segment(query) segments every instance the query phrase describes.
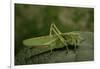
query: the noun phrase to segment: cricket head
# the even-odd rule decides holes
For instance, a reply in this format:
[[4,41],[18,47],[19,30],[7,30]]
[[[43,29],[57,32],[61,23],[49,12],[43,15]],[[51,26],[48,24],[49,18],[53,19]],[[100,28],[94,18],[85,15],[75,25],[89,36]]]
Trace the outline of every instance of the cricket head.
[[66,34],[67,35],[63,37],[65,38],[67,44],[70,45],[74,45],[79,46],[81,42],[83,39],[80,35],[79,33],[74,32],[70,32]]

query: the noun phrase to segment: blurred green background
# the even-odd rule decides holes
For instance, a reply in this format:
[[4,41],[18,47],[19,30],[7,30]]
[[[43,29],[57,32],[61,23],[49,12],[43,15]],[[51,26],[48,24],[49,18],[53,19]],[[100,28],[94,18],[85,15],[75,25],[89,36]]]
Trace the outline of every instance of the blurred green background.
[[20,50],[24,47],[22,43],[22,41],[28,38],[41,36],[44,35],[48,35],[49,33],[50,26],[52,22],[56,22],[55,23],[61,32],[65,32],[78,31],[89,31],[93,32],[94,30],[94,10],[93,8],[89,8],[75,7],[64,7],[54,6],[38,5],[21,4],[15,4],[15,57],[19,51],[20,53]]

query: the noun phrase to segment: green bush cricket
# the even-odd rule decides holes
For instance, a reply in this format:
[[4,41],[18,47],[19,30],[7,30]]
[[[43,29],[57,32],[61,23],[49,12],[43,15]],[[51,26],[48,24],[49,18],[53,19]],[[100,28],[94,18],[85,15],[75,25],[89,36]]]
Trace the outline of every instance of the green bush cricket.
[[53,46],[54,47],[53,43],[57,41],[58,39],[65,47],[66,45],[67,53],[69,52],[68,45],[73,45],[76,52],[76,46],[80,46],[79,45],[82,39],[80,36],[80,34],[76,32],[62,33],[60,31],[56,26],[54,23],[52,23],[50,28],[50,32],[48,36],[44,36],[32,38],[27,39],[23,41],[23,44],[26,46],[31,46],[35,47],[40,46],[46,46],[50,47],[51,53],[52,53],[53,48],[54,50]]

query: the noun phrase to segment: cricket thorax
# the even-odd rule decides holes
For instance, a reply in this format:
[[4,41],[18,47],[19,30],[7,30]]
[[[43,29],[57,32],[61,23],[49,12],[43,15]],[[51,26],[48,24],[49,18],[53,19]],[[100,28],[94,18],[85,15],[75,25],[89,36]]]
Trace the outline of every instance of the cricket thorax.
[[68,45],[74,45],[79,46],[79,44],[80,44],[82,39],[79,33],[70,32],[70,33],[65,34],[67,35],[63,35],[63,37]]

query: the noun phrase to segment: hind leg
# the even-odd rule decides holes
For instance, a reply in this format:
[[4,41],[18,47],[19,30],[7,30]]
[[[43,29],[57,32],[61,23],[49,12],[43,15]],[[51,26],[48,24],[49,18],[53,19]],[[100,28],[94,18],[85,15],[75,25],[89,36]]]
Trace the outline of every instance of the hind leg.
[[77,50],[76,45],[75,44],[74,49],[75,54]]
[[67,45],[65,46],[66,48],[66,54],[68,54],[69,50]]

